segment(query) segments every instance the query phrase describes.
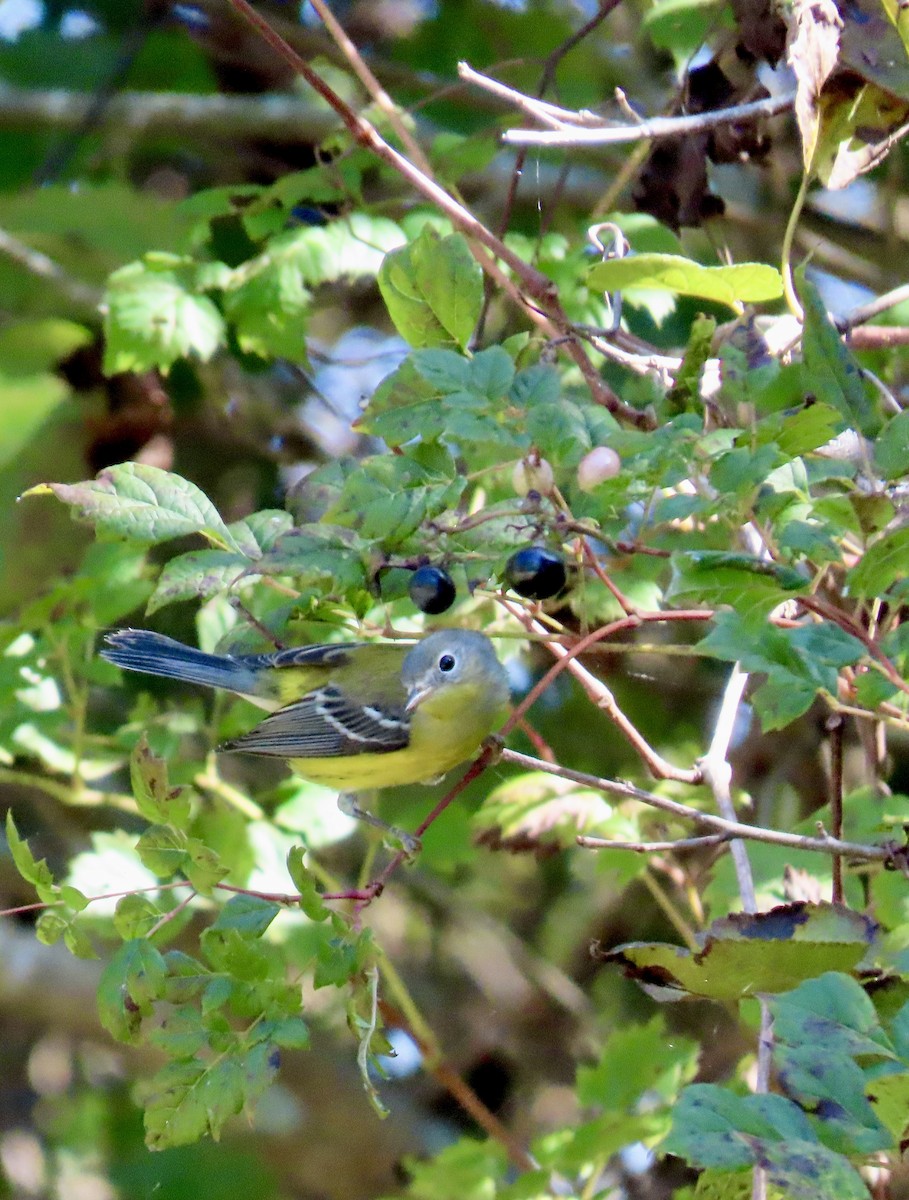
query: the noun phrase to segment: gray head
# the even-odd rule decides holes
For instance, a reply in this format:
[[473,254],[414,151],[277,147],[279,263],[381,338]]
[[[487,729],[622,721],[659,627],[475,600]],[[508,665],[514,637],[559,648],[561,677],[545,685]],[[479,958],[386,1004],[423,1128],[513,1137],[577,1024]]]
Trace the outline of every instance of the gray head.
[[427,695],[435,692],[438,688],[465,682],[474,684],[481,682],[484,687],[483,703],[493,707],[504,705],[510,696],[507,676],[488,637],[477,631],[458,629],[446,629],[430,634],[409,651],[402,666],[402,681],[408,696],[408,710],[416,707]]

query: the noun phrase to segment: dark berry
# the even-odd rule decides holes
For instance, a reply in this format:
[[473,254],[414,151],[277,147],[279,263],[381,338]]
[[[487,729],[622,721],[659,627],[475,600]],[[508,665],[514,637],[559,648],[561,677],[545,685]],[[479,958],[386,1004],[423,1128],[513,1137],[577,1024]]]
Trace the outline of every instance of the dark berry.
[[426,565],[417,569],[411,577],[408,588],[410,597],[417,608],[428,614],[439,614],[449,609],[455,600],[456,592],[455,584],[448,572],[437,566]]
[[564,589],[566,582],[566,571],[563,559],[557,554],[541,547],[528,547],[514,553],[507,561],[504,573],[504,579],[508,587],[524,597],[536,600],[543,600],[556,595]]

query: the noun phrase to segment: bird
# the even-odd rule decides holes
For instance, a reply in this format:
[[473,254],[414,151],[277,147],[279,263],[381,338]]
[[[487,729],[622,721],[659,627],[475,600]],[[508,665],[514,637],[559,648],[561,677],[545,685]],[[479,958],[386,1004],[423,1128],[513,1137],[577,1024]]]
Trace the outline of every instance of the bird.
[[218,749],[283,758],[299,776],[339,791],[343,810],[386,829],[386,825],[356,805],[355,794],[405,784],[433,782],[472,757],[505,716],[509,697],[508,677],[488,636],[476,631],[454,628],[435,631],[416,643],[334,643],[293,647],[255,655],[210,654],[151,630],[123,629],[107,634],[101,657],[124,669],[234,692],[271,712],[249,731]]

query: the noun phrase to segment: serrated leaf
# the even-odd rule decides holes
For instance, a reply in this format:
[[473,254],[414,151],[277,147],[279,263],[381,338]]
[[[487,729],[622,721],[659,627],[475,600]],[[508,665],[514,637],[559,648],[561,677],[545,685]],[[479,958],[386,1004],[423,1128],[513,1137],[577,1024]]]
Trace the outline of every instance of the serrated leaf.
[[68,919],[59,912],[54,910],[46,910],[40,913],[35,923],[35,935],[38,941],[45,945],[54,945],[62,938],[69,925]]
[[63,941],[70,953],[75,957],[86,960],[96,959],[98,955],[88,935],[81,925],[75,921],[70,921],[63,933]]
[[742,617],[754,621],[761,619],[779,603],[808,589],[808,581],[792,568],[777,565],[751,556],[721,551],[692,551],[687,553],[673,555],[673,578],[669,594],[677,601],[688,599],[715,605],[726,604],[735,609]]
[[476,353],[469,363],[469,386],[471,390],[493,401],[497,401],[508,392],[515,377],[515,366],[511,357],[501,346],[492,346]]
[[909,576],[909,529],[905,527],[883,535],[871,545],[857,565],[848,572],[847,580],[850,595],[868,597],[884,595],[896,583],[903,583]]
[[193,1143],[209,1132],[209,1118],[204,1095],[199,1086],[206,1069],[200,1062],[170,1062],[156,1074],[144,1090],[146,1143],[150,1149],[159,1150]]
[[894,480],[909,472],[909,409],[896,415],[889,420],[875,441],[874,450],[874,458],[876,466],[887,480]]
[[758,994],[787,991],[809,978],[828,971],[850,971],[864,956],[876,933],[874,922],[840,905],[811,905],[801,902],[779,906],[761,914],[736,914],[714,922],[700,939],[701,949],[696,953],[680,947],[657,943],[630,943],[596,954],[603,961],[619,963],[642,988],[661,999],[676,999],[689,994],[728,1001]]
[[646,1023],[613,1030],[606,1039],[596,1065],[579,1067],[576,1088],[579,1103],[587,1107],[595,1106],[610,1112],[633,1110],[644,1093],[672,1100],[678,1087],[692,1078],[697,1068],[698,1044],[686,1038],[673,1036],[669,1039],[664,1017],[657,1015]]
[[608,836],[607,822],[613,811],[602,795],[540,772],[534,772],[510,779],[493,790],[470,821],[480,844],[520,851],[550,847],[575,845],[579,833]]
[[695,1166],[727,1169],[749,1165],[754,1161],[755,1141],[763,1145],[784,1139],[805,1145],[817,1144],[817,1138],[805,1114],[792,1101],[778,1095],[737,1096],[728,1090],[712,1084],[692,1084],[683,1090],[674,1110],[672,1131],[660,1146],[661,1151],[679,1155]]
[[95,479],[75,484],[52,483],[35,485],[24,496],[52,493],[74,509],[75,518],[93,525],[97,531],[148,545],[198,533],[220,548],[240,552],[240,548],[213,505],[198,487],[179,476],[150,465],[131,462],[104,469]]
[[298,890],[300,908],[311,921],[320,922],[328,918],[330,911],[319,896],[316,876],[305,866],[305,850],[301,847],[295,846],[288,852],[287,861],[288,871],[294,885]]
[[231,589],[243,576],[251,583],[259,577],[249,572],[251,564],[248,558],[230,551],[210,549],[189,552],[170,560],[164,567],[159,577],[158,582],[148,602],[146,611],[150,615],[171,603],[197,598],[206,598]]
[[528,409],[539,404],[553,404],[558,401],[561,390],[561,379],[554,366],[540,363],[524,369],[518,372],[513,381],[509,393],[509,401]]
[[235,895],[224,905],[211,929],[219,931],[232,930],[247,938],[259,939],[281,911],[280,906],[272,902],[263,900],[255,896]]
[[304,1050],[309,1048],[310,1042],[309,1030],[303,1018],[298,1016],[291,1016],[277,1020],[264,1022],[262,1032],[267,1040],[285,1049]]
[[113,919],[115,931],[125,940],[144,938],[152,927],[159,922],[163,914],[162,909],[157,903],[146,896],[134,893],[123,897],[118,901]]
[[137,841],[136,850],[143,865],[160,879],[168,879],[185,868],[188,858],[188,840],[186,834],[169,825],[158,824],[150,826]]
[[414,347],[454,345],[465,350],[482,306],[482,273],[459,233],[442,238],[427,225],[415,240],[386,255],[378,274],[378,283],[389,314],[399,333]]
[[774,300],[782,295],[782,277],[776,268],[760,263],[739,264],[731,266],[705,266],[678,255],[662,254],[641,254],[600,262],[592,268],[588,277],[588,287],[598,291],[615,292],[634,287],[660,289],[722,303],[733,307],[741,303],[754,303]]
[[351,592],[366,589],[365,544],[353,530],[337,525],[314,523],[297,527],[279,538],[273,547],[258,561],[257,570],[264,574],[293,576],[304,586],[318,586],[325,595],[347,598]]
[[804,324],[802,341],[803,357],[808,374],[809,386],[819,400],[834,407],[851,427],[872,438],[880,424],[864,383],[857,363],[830,319],[816,286],[808,279],[804,267],[795,272],[799,294],[804,310]]
[[132,790],[140,814],[151,823],[169,823],[181,828],[188,823],[190,808],[188,796],[182,788],[173,789],[169,787],[166,761],[152,752],[146,734],[142,734],[130,757],[130,774]]
[[124,943],[104,969],[98,987],[99,1016],[104,1027],[117,1040],[129,1043],[138,1041],[142,1019],[151,1015],[154,1001],[163,996],[168,971],[161,955],[147,940],[136,939]]
[[229,870],[220,860],[217,852],[196,837],[189,837],[186,846],[187,856],[183,866],[184,874],[195,890],[202,895],[210,896],[215,885],[227,876]]
[[198,1010],[186,1006],[172,1009],[155,1028],[149,1031],[149,1042],[165,1052],[170,1059],[191,1059],[208,1045],[209,1035],[201,1014]]
[[41,899],[50,902],[55,900],[53,875],[45,859],[36,860],[24,839],[18,835],[11,809],[7,811],[6,830],[7,843],[14,863],[19,873],[25,881],[34,885]]
[[168,255],[129,264],[110,275],[104,302],[105,372],[109,374],[131,371],[142,372],[156,367],[166,372],[178,359],[191,356],[207,362],[225,342],[225,326],[222,316],[210,298],[196,292],[193,261]]

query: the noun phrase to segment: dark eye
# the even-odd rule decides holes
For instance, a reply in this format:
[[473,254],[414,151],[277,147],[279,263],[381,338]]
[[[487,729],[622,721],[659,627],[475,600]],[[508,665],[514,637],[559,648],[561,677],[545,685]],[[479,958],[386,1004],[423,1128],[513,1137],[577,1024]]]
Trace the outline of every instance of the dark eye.
[[442,672],[450,672],[456,665],[455,657],[449,654],[445,654],[440,658],[438,666]]

